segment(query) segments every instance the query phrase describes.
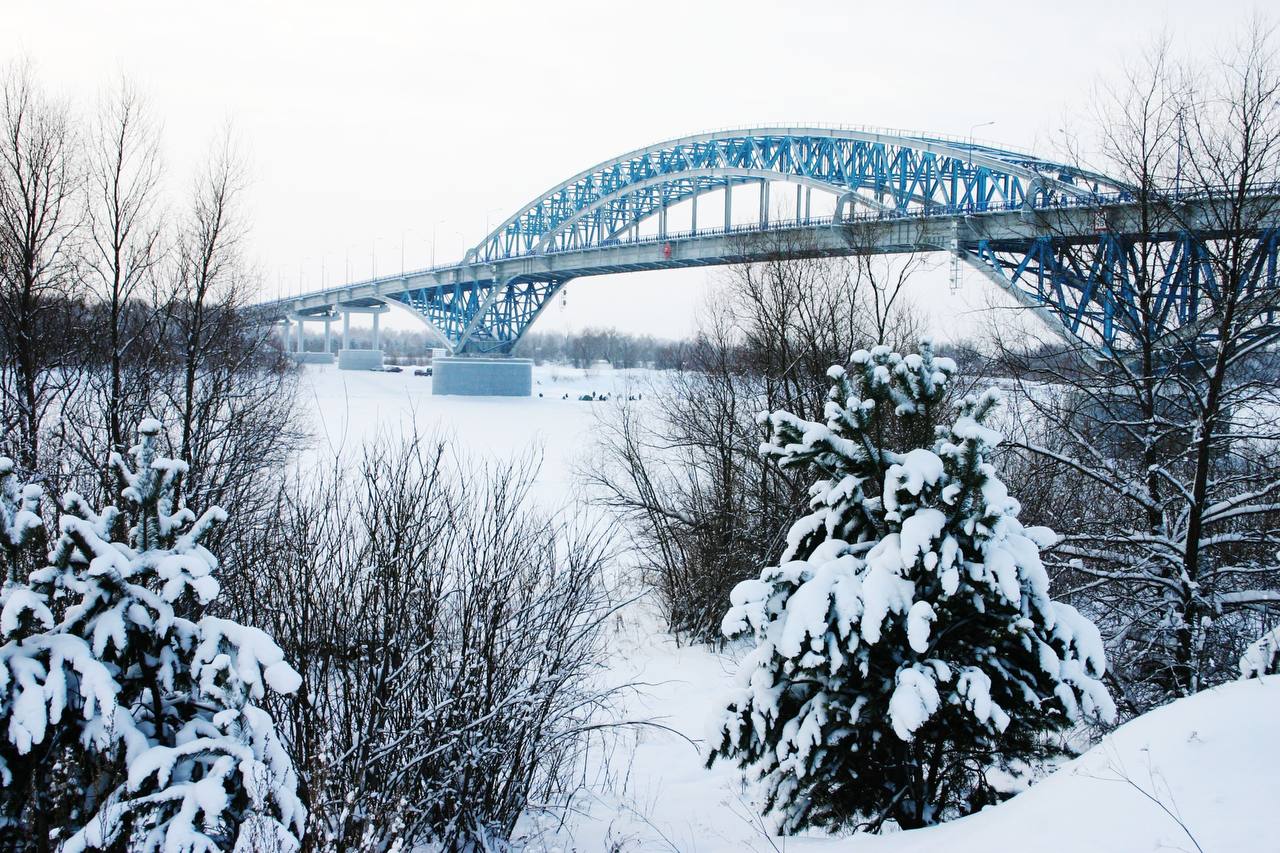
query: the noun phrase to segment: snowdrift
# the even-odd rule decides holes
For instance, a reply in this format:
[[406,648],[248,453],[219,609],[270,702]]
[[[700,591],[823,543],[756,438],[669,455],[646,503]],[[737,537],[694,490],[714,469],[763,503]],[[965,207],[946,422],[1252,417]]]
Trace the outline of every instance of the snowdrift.
[[1090,751],[1010,801],[955,822],[936,827],[880,837],[866,836],[839,840],[789,839],[788,848],[846,853],[988,853],[1002,850],[1023,853],[1065,853],[1079,851],[1214,851],[1280,851],[1280,834],[1275,829],[1277,794],[1280,790],[1280,677],[1272,676],[1225,685],[1167,705],[1125,724]]

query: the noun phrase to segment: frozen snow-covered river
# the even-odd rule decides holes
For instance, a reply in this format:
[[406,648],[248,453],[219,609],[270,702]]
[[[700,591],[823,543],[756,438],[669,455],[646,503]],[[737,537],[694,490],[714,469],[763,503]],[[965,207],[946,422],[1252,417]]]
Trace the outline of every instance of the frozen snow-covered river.
[[537,497],[557,507],[574,497],[573,468],[588,458],[591,434],[599,409],[611,403],[578,401],[580,395],[624,393],[647,383],[649,371],[583,370],[551,366],[535,368],[533,398],[467,397],[432,397],[430,377],[415,376],[410,366],[401,373],[340,371],[333,366],[306,366],[299,393],[316,441],[306,462],[329,462],[335,453],[347,455],[357,451],[364,442],[381,436],[394,437],[415,426],[422,432],[442,431],[456,440],[457,445],[478,453],[507,457],[536,450],[544,456]]

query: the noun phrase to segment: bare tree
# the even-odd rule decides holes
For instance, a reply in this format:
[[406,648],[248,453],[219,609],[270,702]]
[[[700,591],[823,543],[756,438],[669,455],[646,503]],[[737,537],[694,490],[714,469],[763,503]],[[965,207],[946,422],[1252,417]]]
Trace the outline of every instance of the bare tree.
[[244,187],[244,168],[233,148],[228,130],[212,153],[205,169],[194,181],[188,214],[178,238],[175,278],[170,318],[175,336],[181,348],[181,383],[175,402],[180,418],[180,458],[192,459],[201,405],[200,372],[208,352],[218,345],[216,322],[219,304],[228,304],[245,289],[245,271],[240,249],[244,227],[237,217],[237,204]]
[[68,352],[65,342],[69,314],[67,305],[75,263],[72,241],[79,219],[78,193],[80,182],[75,135],[67,107],[40,91],[28,66],[20,65],[8,69],[0,79],[0,336],[3,340],[2,382],[5,426],[18,464],[27,471],[37,470],[41,457],[40,441],[46,411],[67,379],[63,369]]
[[[1098,303],[1110,300],[1118,329],[1110,342],[1088,324],[1075,360],[1026,358],[1023,407],[1036,414],[1019,444],[1049,464],[1088,501],[1063,500],[1074,522],[1055,552],[1066,580],[1074,586],[1080,604],[1096,616],[1111,642],[1112,683],[1126,710],[1134,714],[1171,695],[1185,695],[1229,676],[1244,639],[1257,636],[1280,612],[1280,569],[1274,556],[1280,541],[1280,433],[1274,424],[1277,328],[1275,284],[1261,267],[1280,212],[1280,73],[1270,28],[1256,20],[1236,49],[1207,69],[1186,70],[1173,60],[1166,44],[1159,42],[1117,87],[1102,92],[1099,120],[1107,171],[1129,184],[1133,205],[1116,232],[1076,248],[1078,269],[1107,268],[1106,252],[1123,252],[1125,275],[1093,281]],[[1192,292],[1199,302],[1177,301]]]
[[856,348],[884,343],[898,345],[920,325],[902,291],[912,272],[920,267],[918,255],[899,260],[827,258],[808,240],[768,234],[748,238],[771,260],[732,267],[704,308],[698,339],[684,350],[682,368],[662,377],[642,403],[626,403],[600,424],[600,461],[584,473],[600,490],[604,504],[629,521],[649,584],[655,589],[670,630],[680,638],[715,642],[731,588],[741,580],[758,575],[763,555],[780,552],[786,530],[808,503],[808,483],[766,462],[757,454],[762,435],[756,419],[760,411],[786,409],[820,420],[829,385],[826,372],[833,364],[844,365]]
[[170,419],[175,423],[174,452],[191,465],[185,492],[194,502],[240,507],[246,518],[258,519],[274,498],[282,472],[302,439],[294,403],[296,375],[272,337],[270,327],[255,316],[249,306],[258,284],[243,255],[244,223],[239,203],[245,186],[245,170],[227,133],[215,148],[207,165],[194,182],[188,211],[180,226],[171,266],[171,285],[163,317],[166,350],[173,356],[163,394]]
[[97,469],[102,499],[113,497],[114,481],[107,462],[112,452],[123,453],[131,443],[127,430],[147,415],[159,377],[156,369],[162,343],[156,276],[164,259],[161,219],[158,208],[161,176],[158,132],[143,100],[126,80],[104,97],[90,132],[87,155],[84,275],[95,304],[92,314],[95,334],[86,338],[80,366],[85,387],[64,408],[65,416],[76,419],[75,450],[88,470]]
[[912,277],[930,268],[928,256],[917,251],[898,255],[882,255],[864,251],[852,257],[860,287],[862,323],[859,332],[862,340],[889,347],[896,351],[906,351],[917,344],[924,331],[922,317],[914,310],[907,297],[908,286]]

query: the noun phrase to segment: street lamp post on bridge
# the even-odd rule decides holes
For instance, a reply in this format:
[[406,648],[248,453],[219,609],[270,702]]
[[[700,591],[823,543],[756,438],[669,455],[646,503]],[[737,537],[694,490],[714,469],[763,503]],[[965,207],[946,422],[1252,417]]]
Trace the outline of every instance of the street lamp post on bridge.
[[977,128],[987,127],[995,125],[997,121],[992,120],[984,122],[978,123],[971,126],[969,136],[968,134],[969,142],[968,146],[969,154],[968,166],[972,167],[972,157],[974,149],[976,145],[976,140],[975,136]]

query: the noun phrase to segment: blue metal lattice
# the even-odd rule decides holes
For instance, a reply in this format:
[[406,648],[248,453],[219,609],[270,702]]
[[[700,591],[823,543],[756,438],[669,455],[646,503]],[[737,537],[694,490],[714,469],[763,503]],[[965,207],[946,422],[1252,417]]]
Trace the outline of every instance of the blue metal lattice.
[[549,190],[509,218],[468,254],[469,261],[485,261],[601,245],[665,208],[703,194],[754,182],[773,180],[793,181],[847,198],[848,203],[889,214],[934,209],[983,211],[995,205],[1013,210],[1029,202],[1054,205],[1060,198],[1114,191],[1120,186],[1102,176],[1016,152],[928,136],[894,136],[856,131],[799,129],[727,132],[680,139],[642,149],[601,164]]

